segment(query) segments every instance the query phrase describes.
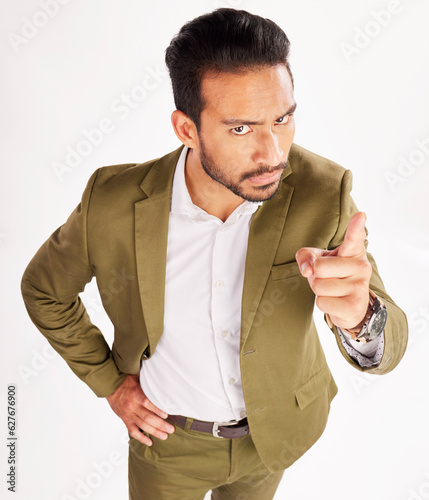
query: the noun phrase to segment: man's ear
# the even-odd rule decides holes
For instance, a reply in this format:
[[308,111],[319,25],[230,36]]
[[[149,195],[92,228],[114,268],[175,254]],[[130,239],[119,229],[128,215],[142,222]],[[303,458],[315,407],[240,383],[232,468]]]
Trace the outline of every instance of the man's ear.
[[198,134],[197,129],[195,124],[188,115],[179,110],[174,110],[171,116],[172,125],[176,135],[181,142],[186,146],[193,149],[198,148],[199,143],[198,138]]

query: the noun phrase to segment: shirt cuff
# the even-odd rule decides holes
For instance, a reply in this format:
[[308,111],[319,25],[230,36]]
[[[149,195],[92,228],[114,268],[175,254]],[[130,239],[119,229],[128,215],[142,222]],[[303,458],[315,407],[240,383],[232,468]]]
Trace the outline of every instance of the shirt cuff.
[[367,343],[362,343],[352,339],[351,335],[337,327],[337,330],[342,343],[348,354],[358,362],[361,367],[369,367],[378,365],[380,363],[384,350],[384,331],[375,339]]

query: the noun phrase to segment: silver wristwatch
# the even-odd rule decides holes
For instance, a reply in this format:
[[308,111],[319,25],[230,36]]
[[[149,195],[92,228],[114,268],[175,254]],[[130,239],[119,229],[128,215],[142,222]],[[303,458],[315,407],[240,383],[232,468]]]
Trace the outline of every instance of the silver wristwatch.
[[357,341],[364,343],[370,342],[378,337],[383,331],[387,321],[387,311],[386,307],[379,297],[373,292],[369,290],[370,295],[368,311],[363,321],[363,325],[350,329],[341,329],[352,335],[355,339]]

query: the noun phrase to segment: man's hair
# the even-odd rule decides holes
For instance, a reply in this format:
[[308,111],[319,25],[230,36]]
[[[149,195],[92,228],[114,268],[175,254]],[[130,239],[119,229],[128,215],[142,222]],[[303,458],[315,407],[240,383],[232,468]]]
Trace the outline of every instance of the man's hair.
[[206,105],[201,92],[201,85],[203,77],[208,71],[213,72],[241,73],[257,67],[285,64],[293,83],[293,79],[288,60],[290,43],[284,31],[274,22],[243,10],[228,8],[220,8],[210,13],[202,15],[186,23],[172,40],[166,51],[165,59],[171,79],[176,108],[191,118],[199,131],[200,127],[200,115]]

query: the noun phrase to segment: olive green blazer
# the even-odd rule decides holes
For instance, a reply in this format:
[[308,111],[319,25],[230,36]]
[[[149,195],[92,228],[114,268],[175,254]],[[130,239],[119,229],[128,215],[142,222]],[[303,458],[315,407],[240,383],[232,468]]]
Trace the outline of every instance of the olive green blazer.
[[[164,157],[141,164],[127,164],[100,168],[91,176],[80,203],[63,226],[55,231],[39,250],[26,269],[22,281],[22,293],[30,317],[52,346],[65,360],[76,375],[100,397],[108,396],[120,385],[126,374],[138,374],[142,362],[153,354],[163,331],[164,302],[167,238],[173,174],[183,146]],[[331,401],[338,391],[326,361],[313,320],[314,296],[306,278],[302,278],[294,255],[300,247],[336,248],[342,242],[349,220],[357,209],[350,195],[352,184],[351,171],[293,144],[278,192],[274,198],[260,206],[252,219],[248,243],[242,301],[240,363],[243,391],[252,438],[262,459],[270,470],[282,470],[289,466],[314,444],[325,428]],[[346,353],[333,326],[338,347],[348,363],[358,370],[381,374],[391,371],[404,355],[407,339],[407,323],[405,315],[386,293],[373,258],[369,255],[373,270],[370,287],[384,300],[388,310],[388,320],[385,330],[385,352],[378,367],[363,369]],[[95,275],[105,311],[115,327],[114,340],[111,349],[97,327],[92,324],[78,295]]]

